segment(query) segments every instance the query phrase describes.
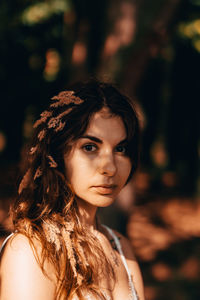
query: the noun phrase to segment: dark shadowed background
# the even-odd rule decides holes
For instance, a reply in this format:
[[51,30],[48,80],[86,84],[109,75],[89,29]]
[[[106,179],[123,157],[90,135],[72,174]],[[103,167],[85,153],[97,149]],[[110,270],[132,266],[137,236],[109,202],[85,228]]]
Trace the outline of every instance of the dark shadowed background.
[[200,62],[200,0],[67,0],[45,0],[41,1],[25,0],[0,0],[0,82],[1,86],[0,105],[0,229],[1,241],[13,229],[8,213],[9,205],[15,197],[23,166],[23,160],[26,150],[26,145],[32,134],[32,125],[51,97],[75,80],[86,79],[91,76],[116,83],[121,89],[136,101],[142,129],[142,148],[140,168],[134,179],[122,192],[114,205],[104,211],[100,210],[100,219],[127,235],[131,240],[144,277],[146,300],[200,300],[200,207],[199,144]]

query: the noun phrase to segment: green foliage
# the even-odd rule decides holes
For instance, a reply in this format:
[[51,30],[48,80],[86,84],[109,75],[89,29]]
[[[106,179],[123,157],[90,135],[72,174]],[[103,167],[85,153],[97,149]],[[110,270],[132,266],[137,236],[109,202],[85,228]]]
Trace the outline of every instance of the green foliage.
[[71,8],[70,1],[64,0],[52,0],[50,1],[40,1],[29,6],[22,12],[21,17],[23,23],[32,26],[36,24],[44,22],[52,17],[56,14],[58,14],[66,12],[70,10]]

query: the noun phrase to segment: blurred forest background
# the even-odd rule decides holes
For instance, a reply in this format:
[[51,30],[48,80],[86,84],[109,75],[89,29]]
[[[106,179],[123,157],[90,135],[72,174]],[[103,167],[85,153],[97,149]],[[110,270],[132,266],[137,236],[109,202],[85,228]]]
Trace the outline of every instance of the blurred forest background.
[[[115,83],[136,101],[141,121],[142,133],[142,150],[140,171],[136,175],[133,182],[119,198],[115,206],[101,216],[105,221],[111,219],[113,226],[127,234],[131,240],[144,277],[146,300],[200,300],[200,181],[198,152],[199,148],[200,57],[200,0],[40,0],[0,0],[0,80],[1,84],[0,117],[0,230],[2,240],[13,228],[8,215],[9,205],[15,198],[21,171],[20,163],[24,156],[24,147],[32,135],[32,125],[51,97],[74,80],[85,79],[92,76]],[[113,210],[116,214],[115,220]]]

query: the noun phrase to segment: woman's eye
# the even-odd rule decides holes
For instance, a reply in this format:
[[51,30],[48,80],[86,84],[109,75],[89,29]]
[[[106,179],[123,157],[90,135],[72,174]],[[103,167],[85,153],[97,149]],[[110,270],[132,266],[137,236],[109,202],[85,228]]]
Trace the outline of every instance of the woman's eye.
[[88,145],[84,145],[82,148],[85,150],[83,151],[90,152],[94,152],[97,148],[95,145],[91,144],[86,144]]
[[117,146],[116,148],[116,152],[119,152],[125,154],[126,152],[126,147],[124,146]]

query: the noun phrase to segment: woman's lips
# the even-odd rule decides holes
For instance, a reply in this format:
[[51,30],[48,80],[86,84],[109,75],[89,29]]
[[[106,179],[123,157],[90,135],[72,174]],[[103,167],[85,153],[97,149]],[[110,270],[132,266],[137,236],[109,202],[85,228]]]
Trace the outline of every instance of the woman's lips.
[[104,195],[108,195],[112,194],[116,187],[116,185],[100,185],[98,186],[93,186],[94,189],[99,193]]

